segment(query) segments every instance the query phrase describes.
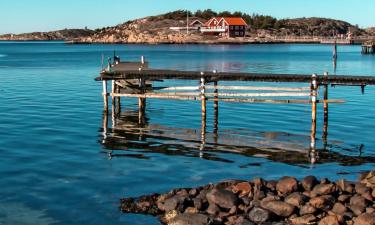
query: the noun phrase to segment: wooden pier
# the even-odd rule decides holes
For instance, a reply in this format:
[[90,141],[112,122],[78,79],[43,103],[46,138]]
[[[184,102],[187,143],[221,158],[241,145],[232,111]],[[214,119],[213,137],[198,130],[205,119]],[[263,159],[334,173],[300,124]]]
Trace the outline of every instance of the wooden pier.
[[362,54],[375,54],[375,41],[366,41],[368,42],[364,42],[362,45]]
[[[109,95],[112,99],[112,112],[119,109],[121,104],[120,97],[138,98],[139,110],[139,123],[144,117],[147,98],[159,99],[201,101],[202,129],[202,151],[204,147],[206,127],[207,101],[214,101],[214,117],[217,118],[213,128],[217,130],[217,121],[219,109],[219,102],[250,103],[281,104],[311,104],[311,160],[313,164],[315,157],[316,142],[317,105],[321,103],[324,108],[324,116],[323,139],[327,140],[328,130],[328,105],[331,103],[343,103],[345,100],[328,98],[328,90],[329,86],[345,85],[346,86],[359,86],[363,89],[368,85],[375,85],[375,76],[348,76],[330,75],[326,73],[322,76],[315,74],[310,75],[302,74],[268,74],[219,72],[215,70],[211,71],[184,71],[155,69],[149,68],[149,65],[142,56],[140,62],[121,62],[117,57],[114,62],[108,64],[107,68],[102,70],[99,77],[94,80],[98,81],[102,81],[103,87],[104,113],[107,113],[109,105],[108,100]],[[184,80],[187,82],[196,81],[197,85],[175,86],[167,86],[155,85],[167,80]],[[252,86],[252,82],[275,82],[282,83],[283,86]],[[227,85],[219,84],[219,82],[227,83],[232,82],[241,83],[241,85]],[[301,83],[301,86],[284,86],[289,83]],[[319,92],[321,86],[323,89],[323,99],[319,98]],[[108,82],[111,82],[111,91],[107,90]]]

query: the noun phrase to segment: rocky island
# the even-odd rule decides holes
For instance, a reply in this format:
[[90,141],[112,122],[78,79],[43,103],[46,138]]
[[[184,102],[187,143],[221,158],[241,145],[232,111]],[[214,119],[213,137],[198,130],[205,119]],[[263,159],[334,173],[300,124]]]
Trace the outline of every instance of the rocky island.
[[[357,26],[343,21],[324,18],[277,19],[271,16],[255,15],[251,15],[240,12],[231,13],[226,11],[218,13],[208,9],[208,10],[193,12],[195,13],[180,10],[156,16],[152,16],[125,22],[115,26],[102,28],[94,30],[80,29],[65,30],[50,32],[40,32],[16,35],[12,34],[1,35],[0,40],[64,40],[70,43],[141,43],[154,44],[203,43],[207,44],[226,43],[317,43],[333,42],[336,41],[343,44],[349,44],[365,40],[372,39],[375,35],[374,28],[362,29]],[[202,25],[212,18],[224,18],[227,17],[235,17],[242,18],[247,23],[246,30],[246,36],[233,38],[216,35],[208,35],[201,32],[193,23],[198,20]],[[186,28],[190,26],[190,30]],[[189,22],[187,25],[187,18]]]
[[8,34],[0,35],[0,40],[13,41],[56,41],[60,40],[61,41],[65,41],[84,38],[90,36],[94,34],[94,30],[84,29],[65,29],[61,30],[48,32],[37,32],[18,34]]

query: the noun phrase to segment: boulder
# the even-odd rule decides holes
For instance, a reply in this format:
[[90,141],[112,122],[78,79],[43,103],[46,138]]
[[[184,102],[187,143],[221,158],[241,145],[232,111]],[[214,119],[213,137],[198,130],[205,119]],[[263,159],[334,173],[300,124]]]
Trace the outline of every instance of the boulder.
[[209,203],[211,204],[215,204],[222,208],[229,209],[233,207],[237,203],[238,199],[236,195],[229,191],[221,189],[216,189],[216,188],[209,192],[208,192],[206,196]]
[[252,191],[252,187],[250,183],[248,182],[241,182],[243,183],[239,183],[235,185],[234,184],[232,191],[235,193],[239,194],[240,197],[248,196],[251,191]]
[[318,209],[321,209],[329,207],[333,204],[332,197],[330,196],[321,196],[317,197],[310,199],[309,204],[310,202],[310,205]]
[[316,221],[316,217],[314,215],[310,214],[305,214],[307,215],[304,215],[300,217],[295,217],[291,219],[290,218],[290,223],[294,225],[302,225],[311,224],[315,222]]
[[375,214],[365,213],[357,217],[354,221],[354,225],[375,225]]
[[219,207],[215,204],[211,203],[210,204],[208,208],[207,208],[206,212],[211,215],[217,215],[220,211]]
[[194,207],[198,209],[199,210],[201,210],[203,208],[203,204],[202,199],[198,198],[194,198],[193,201],[192,199]]
[[347,181],[343,179],[342,179],[337,182],[336,183],[339,189],[343,192],[353,193],[354,191],[354,186],[352,182]]
[[317,209],[309,204],[305,204],[307,205],[302,206],[300,209],[299,213],[300,215],[313,214],[317,211]]
[[340,225],[339,221],[337,217],[332,215],[328,215],[330,216],[327,216],[320,220],[321,221],[317,224],[320,225]]
[[343,195],[345,194],[341,195],[336,199],[340,202],[345,203],[349,200],[351,196],[349,195]]
[[282,177],[278,182],[276,186],[276,190],[283,194],[291,193],[298,190],[298,184],[297,180],[293,177]]
[[306,196],[303,195],[297,192],[293,193],[287,196],[284,201],[299,208],[302,205],[304,205],[304,203],[307,199]]
[[331,183],[332,184],[320,184],[315,186],[312,191],[312,195],[314,196],[327,195],[331,194],[336,191],[336,187],[335,185]]
[[335,203],[332,209],[332,213],[333,212],[337,214],[342,215],[346,213],[347,212],[347,208],[341,203]]
[[317,185],[319,183],[315,176],[308,176],[304,178],[301,183],[302,183],[303,188],[307,191],[311,191],[315,185]]
[[294,210],[295,210],[295,206],[292,205],[282,201],[272,200],[270,201],[262,202],[262,207],[270,211],[279,216],[284,217],[288,217],[293,214]]
[[254,225],[256,224],[246,219],[242,219],[244,220],[238,221],[234,224],[236,225]]
[[367,200],[363,197],[360,195],[354,195],[354,196],[350,198],[350,206],[353,207],[353,206],[358,208],[362,209],[362,212],[367,206]]
[[249,215],[249,219],[254,222],[258,224],[263,223],[269,220],[270,219],[270,215],[269,211],[266,210],[258,207],[255,207],[250,211]]
[[166,199],[162,205],[162,207],[158,207],[166,212],[168,212],[174,210],[181,211],[183,210],[185,201],[185,197],[179,196],[178,197],[177,195],[170,198]]
[[370,188],[365,185],[366,184],[361,183],[357,183],[356,185],[355,183],[355,190],[357,193],[362,195],[363,194],[370,191]]
[[188,213],[184,213],[176,216],[168,222],[168,225],[205,225],[209,224],[210,221],[208,216],[201,214],[194,214]]

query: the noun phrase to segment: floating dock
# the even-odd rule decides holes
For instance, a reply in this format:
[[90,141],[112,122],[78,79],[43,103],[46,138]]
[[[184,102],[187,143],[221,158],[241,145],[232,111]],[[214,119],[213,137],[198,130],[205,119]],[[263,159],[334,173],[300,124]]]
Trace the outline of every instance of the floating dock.
[[[214,115],[214,129],[217,129],[219,106],[219,102],[254,103],[277,104],[311,104],[311,154],[315,154],[317,107],[319,103],[323,104],[324,112],[323,140],[327,140],[328,130],[328,105],[331,103],[344,103],[343,99],[328,99],[328,92],[329,86],[335,86],[339,85],[348,86],[360,86],[363,92],[366,85],[375,85],[375,76],[349,76],[331,75],[324,73],[321,77],[317,74],[308,75],[304,74],[275,74],[220,72],[215,70],[211,71],[187,71],[156,69],[149,68],[149,64],[142,55],[140,62],[120,62],[119,58],[115,57],[114,62],[109,61],[107,68],[103,69],[95,80],[103,82],[103,90],[104,112],[108,113],[108,97],[112,98],[112,113],[120,111],[121,107],[121,97],[134,98],[138,98],[139,108],[139,122],[142,123],[146,107],[146,99],[151,98],[175,100],[201,101],[202,128],[202,142],[204,143],[206,131],[206,123],[207,101],[213,101]],[[185,81],[190,84],[185,86],[157,86],[156,83],[161,83],[168,80],[176,80]],[[282,83],[284,86],[252,86],[250,82],[273,82]],[[223,85],[218,83],[221,82],[227,83],[232,82],[240,83],[242,85]],[[285,86],[289,83],[301,83],[301,86]],[[107,87],[110,80],[111,84],[111,89],[109,92]],[[321,86],[323,89],[322,94],[318,94]],[[191,85],[191,81],[196,81],[197,85]],[[324,96],[320,100],[318,96]]]

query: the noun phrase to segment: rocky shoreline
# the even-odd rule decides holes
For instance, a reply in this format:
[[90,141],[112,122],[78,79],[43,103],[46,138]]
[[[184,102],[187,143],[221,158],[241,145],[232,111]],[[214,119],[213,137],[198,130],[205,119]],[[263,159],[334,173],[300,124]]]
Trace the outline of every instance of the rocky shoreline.
[[201,187],[176,189],[164,194],[153,194],[136,198],[127,198],[121,199],[121,210],[125,213],[137,213],[157,216],[163,224],[172,225],[203,225],[207,224],[224,225],[285,224],[301,225],[305,224],[334,225],[344,224],[351,225],[375,225],[375,171],[363,175],[360,182],[352,182],[344,180],[332,182],[327,179],[318,180],[315,176],[308,176],[299,181],[293,177],[284,177],[278,180],[267,181],[259,178],[250,181],[230,180],[221,182],[217,184],[209,184]]
[[347,45],[360,44],[364,41],[362,39],[354,40],[339,40],[319,38],[294,38],[287,39],[267,38],[220,38],[214,39],[201,36],[197,37],[185,37],[182,35],[171,35],[163,37],[164,36],[149,38],[141,38],[129,40],[114,40],[111,36],[104,39],[90,39],[90,38],[78,40],[70,40],[65,42],[68,44],[148,44],[152,45],[163,44],[206,44],[210,45],[225,44],[235,45],[258,44],[334,44],[335,42],[339,45]]

